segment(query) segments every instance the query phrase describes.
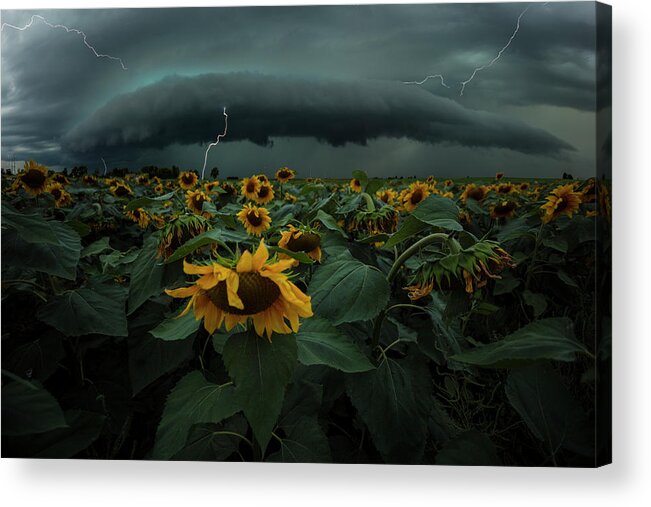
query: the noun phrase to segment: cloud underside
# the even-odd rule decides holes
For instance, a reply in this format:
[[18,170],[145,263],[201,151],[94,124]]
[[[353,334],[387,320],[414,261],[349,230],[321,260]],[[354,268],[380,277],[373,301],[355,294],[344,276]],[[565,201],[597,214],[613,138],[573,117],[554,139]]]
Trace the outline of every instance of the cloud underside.
[[505,148],[523,153],[558,157],[575,148],[541,129],[533,128],[522,122],[492,113],[468,109],[451,100],[433,95],[418,87],[392,82],[359,80],[350,82],[300,79],[245,73],[227,74],[207,74],[191,77],[170,76],[153,84],[114,98],[72,129],[63,139],[64,146],[71,151],[81,154],[98,153],[108,149],[134,150],[148,148],[164,148],[173,144],[203,144],[213,141],[224,128],[222,108],[226,106],[229,117],[229,131],[223,142],[247,140],[260,145],[270,144],[273,138],[313,138],[336,147],[350,143],[364,145],[371,140],[379,138],[406,138],[429,144],[441,143],[471,147]]

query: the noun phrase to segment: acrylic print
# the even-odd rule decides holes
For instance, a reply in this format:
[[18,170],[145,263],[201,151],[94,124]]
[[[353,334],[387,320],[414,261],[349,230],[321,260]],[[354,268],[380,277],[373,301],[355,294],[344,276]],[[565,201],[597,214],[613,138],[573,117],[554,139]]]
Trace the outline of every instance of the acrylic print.
[[2,457],[151,460],[592,467],[610,462],[611,99],[610,6],[590,2],[2,11]]

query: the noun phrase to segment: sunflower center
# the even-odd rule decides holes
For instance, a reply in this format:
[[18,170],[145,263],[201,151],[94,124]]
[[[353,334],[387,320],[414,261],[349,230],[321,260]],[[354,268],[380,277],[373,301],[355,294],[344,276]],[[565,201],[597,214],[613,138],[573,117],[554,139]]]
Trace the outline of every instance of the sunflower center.
[[124,196],[128,194],[128,191],[126,187],[122,186],[118,186],[115,191],[115,195],[119,197],[120,197]]
[[560,197],[557,202],[556,211],[560,212],[564,211],[567,207],[569,203],[568,202],[565,198],[561,197]]
[[252,226],[256,227],[261,225],[263,221],[262,217],[255,211],[249,211],[246,216],[247,220]]
[[51,193],[57,201],[58,200],[59,200],[62,194],[61,195],[61,190],[57,188],[53,189],[52,189]]
[[46,176],[40,171],[33,169],[26,172],[21,178],[22,182],[31,188],[40,188],[43,184],[45,182]]
[[321,240],[320,236],[317,234],[306,232],[297,237],[292,235],[292,237],[288,240],[287,244],[288,250],[295,252],[310,252],[316,248],[320,246]]
[[510,212],[514,210],[515,208],[515,203],[513,202],[502,202],[500,205],[496,206],[495,210],[499,213],[501,213],[505,214]]
[[412,194],[410,198],[410,202],[413,204],[418,204],[423,198],[423,191],[420,189],[416,189]]
[[478,188],[476,188],[469,192],[469,197],[477,201],[481,201],[484,197],[484,193],[482,189]]
[[262,186],[259,191],[258,193],[258,197],[261,198],[266,198],[269,194],[269,187],[265,186]]
[[255,183],[253,182],[248,182],[246,186],[246,189],[247,193],[253,193],[255,190]]
[[228,300],[226,281],[220,282],[212,289],[207,294],[215,306],[228,313],[239,315],[254,315],[267,309],[273,305],[280,296],[280,289],[274,282],[256,272],[247,272],[243,273],[239,273],[239,285],[237,293],[245,308],[240,309],[230,306]]
[[189,184],[193,182],[193,177],[190,175],[184,175],[182,178],[183,182],[187,184]]

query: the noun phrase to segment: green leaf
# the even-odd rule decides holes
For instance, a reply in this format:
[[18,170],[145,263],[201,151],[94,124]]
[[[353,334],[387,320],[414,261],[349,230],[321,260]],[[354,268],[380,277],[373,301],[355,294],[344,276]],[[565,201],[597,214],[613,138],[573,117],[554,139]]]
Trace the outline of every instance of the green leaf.
[[207,423],[201,423],[193,426],[190,430],[186,445],[171,457],[172,460],[195,461],[224,461],[237,451],[243,440],[239,435],[245,436],[247,425],[243,417],[237,415],[232,418],[219,424]]
[[222,229],[212,229],[201,234],[191,239],[178,248],[165,262],[169,264],[185,257],[199,248],[203,246],[215,243],[224,247],[226,241],[237,242],[247,241],[249,238],[247,234],[241,232]]
[[157,430],[155,443],[152,452],[152,458],[159,460],[169,459],[184,447],[188,438],[190,429],[193,425],[201,423],[218,423],[240,411],[240,407],[235,398],[235,389],[231,383],[219,385],[207,381],[199,371],[194,371],[184,376],[171,391],[167,399],[160,423]]
[[586,456],[594,456],[594,436],[593,425],[578,404],[571,396],[558,375],[550,368],[544,365],[534,365],[527,368],[513,370],[509,375],[506,388],[506,394],[511,404],[520,415],[536,438],[546,443],[547,450],[552,456],[562,447]]
[[542,243],[546,246],[554,249],[563,253],[567,253],[568,249],[568,243],[566,239],[560,236],[553,237],[548,237],[543,239]]
[[560,270],[556,273],[558,277],[558,278],[564,282],[565,284],[574,288],[579,289],[579,287],[577,283],[565,272],[561,270]]
[[528,222],[528,216],[523,216],[508,221],[505,225],[499,228],[495,238],[500,242],[506,242],[520,239],[527,235],[531,235],[531,228]]
[[174,316],[165,320],[149,332],[153,335],[153,336],[162,340],[169,341],[183,340],[194,333],[199,329],[201,322],[200,320],[196,320],[192,311],[190,311],[182,317]]
[[157,197],[141,197],[130,201],[125,207],[125,211],[131,211],[138,208],[143,208],[150,205],[155,204],[159,204],[163,201],[171,200],[175,193],[174,191],[165,194]]
[[131,314],[152,296],[161,294],[164,288],[164,266],[157,257],[157,252],[158,238],[152,234],[146,240],[132,265],[130,282],[129,286],[128,313]]
[[315,313],[328,319],[336,325],[346,322],[373,319],[388,303],[390,288],[385,276],[376,268],[366,265],[359,261],[342,259],[322,265],[316,270],[307,290],[312,297],[312,306]]
[[523,298],[526,304],[532,307],[534,312],[534,317],[537,318],[547,309],[547,301],[544,295],[539,293],[535,293],[528,290],[523,291]]
[[417,462],[422,454],[425,443],[426,425],[418,410],[411,378],[408,372],[401,363],[392,359],[386,359],[373,371],[347,376],[347,392],[359,415],[368,428],[376,448],[380,452],[386,463],[400,463]]
[[574,360],[576,352],[585,352],[584,347],[575,340],[570,319],[564,317],[560,318],[550,318],[532,322],[508,336],[504,339],[475,349],[470,351],[454,355],[452,359],[465,363],[488,368],[504,368],[525,365],[537,360],[553,360],[569,362]]
[[263,452],[266,448],[271,437],[271,433],[281,411],[286,386],[291,379],[297,360],[297,349],[296,340],[293,335],[274,335],[272,344],[250,331],[230,336],[222,350],[224,363],[236,386],[235,396],[243,411]]
[[82,250],[80,257],[83,258],[98,254],[110,249],[112,249],[109,244],[110,237],[106,236],[89,245]]
[[303,416],[290,428],[285,437],[279,438],[281,449],[269,457],[268,461],[290,463],[325,463],[331,461],[331,455],[328,440],[325,434],[321,428],[316,418]]
[[349,373],[365,372],[374,368],[368,359],[348,337],[340,332],[327,320],[316,316],[303,321],[296,337],[298,349],[298,359],[302,364],[309,365],[322,364]]
[[496,448],[489,438],[484,434],[474,430],[470,430],[463,433],[454,438],[447,441],[436,456],[436,464],[443,465],[484,466],[498,466],[502,464],[497,454]]
[[372,198],[375,194],[375,193],[383,187],[385,183],[385,180],[380,178],[373,178],[368,181],[364,192],[368,193]]
[[322,209],[318,210],[318,211],[314,220],[322,223],[328,229],[339,233],[342,237],[347,238],[347,234],[341,229],[334,217],[326,213]]
[[57,245],[62,244],[58,236],[61,227],[66,227],[56,220],[46,220],[40,215],[35,213],[29,214],[21,213],[3,204],[2,207],[2,228],[8,227],[16,231],[23,240],[29,243],[41,244],[46,243]]
[[450,199],[435,194],[428,197],[415,208],[411,215],[417,219],[429,225],[455,231],[460,231],[464,228],[458,223],[459,209],[454,202]]
[[385,249],[390,249],[402,242],[414,236],[429,226],[425,223],[419,220],[412,215],[409,215],[402,224],[399,230],[388,239],[383,247]]
[[313,264],[314,260],[307,255],[306,253],[302,252],[294,252],[280,247],[274,246],[269,246],[268,249],[271,252],[283,253],[284,254],[305,264]]
[[14,457],[45,458],[59,459],[64,458],[71,458],[91,445],[99,436],[103,428],[106,419],[104,415],[77,409],[64,412],[68,427],[56,429],[35,435],[25,435],[8,439],[6,448],[3,443],[3,455]]
[[493,291],[493,295],[500,295],[512,293],[514,289],[518,287],[522,282],[507,271],[506,273],[502,274],[500,279],[496,279]]
[[37,382],[29,382],[21,379],[16,381],[10,382],[2,386],[1,404],[2,408],[2,434],[13,436],[40,433],[67,426],[63,413],[56,399]]
[[38,318],[68,336],[79,336],[93,333],[114,336],[128,336],[127,321],[124,306],[124,297],[120,298],[110,297],[101,293],[97,289],[81,288],[76,290],[72,290],[55,297],[37,311]]

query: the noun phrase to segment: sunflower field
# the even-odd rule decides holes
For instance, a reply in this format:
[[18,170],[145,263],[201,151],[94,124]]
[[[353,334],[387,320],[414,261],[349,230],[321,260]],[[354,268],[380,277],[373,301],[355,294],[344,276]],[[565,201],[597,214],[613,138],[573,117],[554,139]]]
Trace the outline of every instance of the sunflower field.
[[609,451],[608,397],[610,353],[610,183],[600,180],[509,180],[500,172],[493,178],[456,180],[375,178],[356,170],[350,180],[299,179],[292,168],[221,181],[203,180],[190,170],[171,180],[144,173],[113,176],[53,172],[32,160],[16,175],[2,176],[2,451],[3,457],[546,466],[596,466]]

